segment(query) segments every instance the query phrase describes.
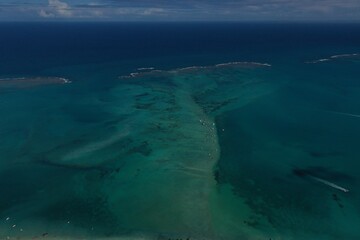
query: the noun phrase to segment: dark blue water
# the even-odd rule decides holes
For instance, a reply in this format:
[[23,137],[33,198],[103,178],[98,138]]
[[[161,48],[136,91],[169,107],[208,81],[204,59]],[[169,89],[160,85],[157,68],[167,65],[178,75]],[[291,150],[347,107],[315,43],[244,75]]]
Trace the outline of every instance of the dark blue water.
[[[281,61],[301,61],[324,55],[347,52],[357,48],[360,36],[358,24],[309,24],[230,23],[111,23],[1,23],[1,70],[5,73],[16,73],[20,70],[30,72],[47,67],[86,63],[94,63],[108,61],[143,61],[150,62],[157,58],[186,59],[190,64],[182,62],[170,63],[164,60],[161,67],[171,67],[181,65],[185,66],[197,63],[204,63],[204,57],[208,58],[208,62],[218,62],[224,60],[272,60],[276,57],[282,56]],[[296,55],[289,59],[287,54]],[[164,62],[171,65],[167,66]]]

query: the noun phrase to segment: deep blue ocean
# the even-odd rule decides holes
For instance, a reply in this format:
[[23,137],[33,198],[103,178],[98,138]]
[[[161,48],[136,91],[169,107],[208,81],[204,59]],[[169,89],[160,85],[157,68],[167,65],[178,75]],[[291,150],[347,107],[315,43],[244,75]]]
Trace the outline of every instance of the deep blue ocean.
[[[360,161],[359,137],[360,132],[360,25],[347,23],[57,23],[0,23],[0,239],[19,239],[47,238],[54,239],[231,239],[258,240],[262,239],[327,240],[360,238]],[[70,83],[63,83],[58,80],[67,79]]]

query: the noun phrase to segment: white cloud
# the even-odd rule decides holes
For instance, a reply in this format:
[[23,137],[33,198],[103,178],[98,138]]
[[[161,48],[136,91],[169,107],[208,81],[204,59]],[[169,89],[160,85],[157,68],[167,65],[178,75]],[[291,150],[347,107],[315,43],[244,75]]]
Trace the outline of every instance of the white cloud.
[[48,18],[51,17],[57,17],[55,16],[62,17],[70,17],[73,15],[72,12],[72,8],[65,2],[63,2],[59,0],[48,0],[48,5],[46,9],[40,9],[38,13],[40,17]]
[[103,11],[99,10],[94,10],[89,12],[94,16],[99,17],[103,16]]
[[59,0],[49,0],[49,7],[53,9],[54,9],[55,12],[59,14],[58,15],[65,17],[69,17],[72,16],[71,7],[66,3]]
[[157,4],[151,3],[147,0],[90,0],[86,2],[85,0],[72,1],[68,0],[48,0],[47,6],[40,6],[36,8],[32,8],[40,17],[47,18],[53,17],[58,18],[70,18],[78,20],[83,19],[108,19],[121,20],[162,19],[167,20],[171,19],[188,20],[196,20],[200,19],[209,20],[305,20],[342,19],[360,19],[360,15],[355,14],[360,11],[360,0],[299,0],[224,0],[220,3],[214,0],[210,1],[198,0],[180,1],[182,0],[166,1],[161,0],[155,1]]
[[161,8],[147,8],[143,10],[142,15],[148,15],[161,14],[165,14],[167,11],[165,9]]
[[150,8],[132,7],[120,7],[119,9],[118,7],[114,13],[118,15],[124,15],[143,16],[160,15],[164,15],[168,13],[168,10],[161,8]]
[[55,17],[55,15],[53,13],[45,11],[44,9],[41,9],[38,13],[40,17],[46,18]]
[[115,13],[115,14],[122,15],[133,14],[137,11],[136,10],[135,8],[130,8],[123,7],[119,8],[116,8]]

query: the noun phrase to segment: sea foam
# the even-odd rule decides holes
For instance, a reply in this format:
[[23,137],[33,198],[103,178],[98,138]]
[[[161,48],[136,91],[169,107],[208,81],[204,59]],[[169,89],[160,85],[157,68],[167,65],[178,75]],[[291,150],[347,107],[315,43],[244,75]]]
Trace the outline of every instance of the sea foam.
[[61,77],[42,77],[36,76],[38,77],[24,77],[4,78],[0,78],[0,87],[5,88],[24,88],[37,86],[42,85],[63,84],[68,84],[72,82],[68,79]]
[[272,65],[268,63],[253,62],[245,61],[237,61],[233,62],[230,62],[217,64],[213,65],[203,66],[191,66],[169,70],[160,70],[153,68],[155,67],[140,68],[136,69],[140,72],[133,72],[128,75],[125,75],[118,77],[123,79],[125,78],[129,78],[140,77],[146,75],[160,73],[176,73],[192,71],[207,69],[226,67],[232,67],[230,66],[239,67],[271,67]]
[[329,57],[305,62],[306,63],[310,64],[314,64],[318,63],[331,61],[339,59],[345,59],[359,57],[360,55],[359,53],[352,53],[350,54],[345,54],[333,55]]

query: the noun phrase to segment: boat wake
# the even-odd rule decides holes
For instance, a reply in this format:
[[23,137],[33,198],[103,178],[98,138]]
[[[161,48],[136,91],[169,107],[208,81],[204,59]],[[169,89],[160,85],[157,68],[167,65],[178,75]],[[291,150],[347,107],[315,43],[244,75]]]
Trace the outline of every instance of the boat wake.
[[333,114],[334,114],[346,116],[360,118],[360,114],[355,114],[343,112],[331,111],[325,111]]
[[310,178],[316,181],[321,183],[338,190],[342,191],[346,193],[347,192],[349,192],[349,189],[347,189],[336,184],[320,178],[313,176],[309,175],[309,179]]
[[322,175],[326,174],[328,175],[329,173],[328,171],[324,171],[324,169],[320,168],[315,168],[299,169],[297,168],[293,170],[293,174],[301,178],[307,178],[323,184],[330,187],[341,191],[346,193],[349,192],[349,189],[345,188],[334,183],[314,175],[313,174],[314,171],[320,171],[321,176]]

